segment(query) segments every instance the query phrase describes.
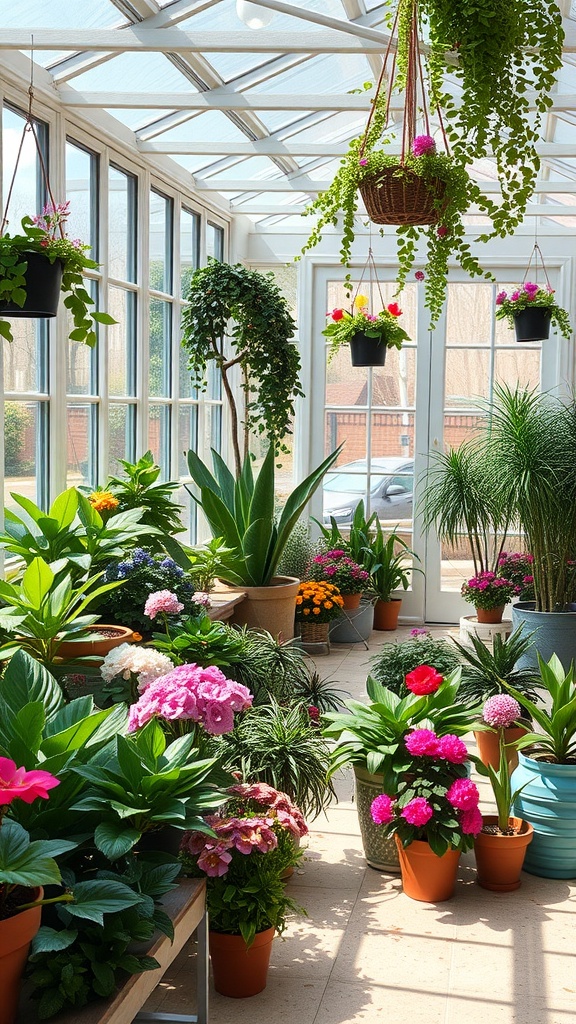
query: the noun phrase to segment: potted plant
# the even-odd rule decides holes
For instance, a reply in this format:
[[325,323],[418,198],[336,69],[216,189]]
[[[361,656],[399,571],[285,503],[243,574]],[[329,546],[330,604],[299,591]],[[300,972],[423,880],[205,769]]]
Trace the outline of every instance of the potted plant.
[[513,804],[514,814],[529,821],[534,826],[534,837],[526,856],[525,869],[531,873],[551,878],[573,878],[576,873],[576,688],[573,662],[566,673],[557,656],[553,655],[546,664],[539,654],[538,658],[547,707],[532,706],[524,694],[510,687],[509,692],[522,706],[531,712],[539,731],[529,732],[517,741],[520,762],[512,777],[512,786],[522,789]]
[[406,676],[407,696],[399,697],[369,676],[366,684],[370,704],[349,700],[344,702],[346,712],[329,712],[324,715],[324,735],[336,741],[331,772],[351,763],[355,774],[356,801],[363,844],[367,863],[378,870],[399,871],[398,856],[394,840],[375,826],[370,813],[371,804],[375,796],[383,791],[395,793],[404,770],[405,750],[403,744],[403,734],[421,724],[434,728],[439,737],[448,737],[442,741],[446,751],[453,749],[461,750],[459,737],[472,729],[477,712],[458,701],[460,678],[459,669],[451,673],[445,679],[431,666],[421,664]]
[[505,606],[517,592],[515,584],[491,571],[483,571],[462,584],[461,593],[465,601],[474,605],[478,623],[501,623]]
[[[431,666],[442,676],[446,676],[460,666],[460,660],[452,641],[434,637],[425,629],[415,628],[410,631],[410,639],[397,642],[385,642],[377,653],[370,660],[370,674],[381,686],[393,691],[398,697],[405,697],[408,693],[405,683],[406,676],[419,666],[423,664]],[[462,681],[458,693],[460,698],[465,681]]]
[[375,315],[368,313],[368,298],[363,295],[357,295],[354,300],[352,313],[340,308],[332,311],[328,316],[330,321],[322,333],[330,339],[329,361],[343,345],[350,344],[352,366],[384,366],[387,349],[393,347],[401,349],[403,343],[409,341],[409,337],[397,320],[403,314],[397,302],[389,303],[386,308]]
[[310,580],[300,584],[296,598],[296,622],[300,624],[300,636],[303,644],[328,642],[328,631],[330,622],[337,618],[344,603],[338,587],[334,584],[324,580],[320,581]]
[[524,601],[534,600],[534,586],[533,565],[534,559],[533,555],[527,552],[510,552],[502,551],[498,559],[497,568],[497,573],[515,584],[516,592],[513,599]]
[[521,708],[517,701],[509,695],[504,694],[489,698],[483,712],[484,720],[497,729],[498,743],[498,759],[495,766],[473,757],[478,772],[490,780],[497,807],[498,815],[483,815],[482,829],[474,841],[478,884],[487,889],[503,892],[513,891],[520,886],[520,875],[528,846],[533,837],[533,828],[531,824],[511,815],[512,804],[516,801],[523,787],[513,792],[510,780],[510,748],[506,733],[520,716]]
[[557,304],[554,291],[550,285],[542,287],[535,283],[527,281],[510,294],[503,290],[499,292],[496,298],[496,319],[505,319],[515,330],[517,342],[533,342],[545,340],[549,337],[551,323],[555,326],[566,340],[570,340],[572,331],[568,313]]
[[270,446],[258,474],[254,477],[250,457],[245,459],[240,475],[236,480],[217,452],[212,452],[214,476],[195,452],[190,450],[187,457],[190,474],[199,491],[199,496],[190,490],[191,497],[202,509],[214,538],[220,537],[231,552],[220,576],[227,583],[246,592],[244,601],[235,607],[232,621],[237,624],[263,628],[288,640],[293,636],[295,603],[299,580],[275,576],[278,563],[291,532],[308,501],[319,485],[325,472],[339,457],[341,446],[327,457],[288,497],[279,516],[275,513],[274,448]]
[[377,515],[374,522],[374,532],[370,536],[364,552],[364,564],[370,575],[369,591],[376,597],[374,616],[374,628],[381,630],[393,630],[397,628],[402,599],[392,595],[399,589],[407,590],[411,580],[413,573],[423,571],[409,562],[419,560],[417,555],[411,550],[403,539],[394,531],[385,537]]
[[[238,264],[232,266],[210,258],[207,266],[196,270],[192,277],[182,320],[182,345],[188,355],[193,387],[203,390],[207,387],[207,368],[212,361],[220,376],[229,407],[236,476],[240,476],[243,462],[248,454],[248,440],[250,431],[266,435],[275,451],[288,451],[282,443],[294,418],[294,398],[303,395],[299,381],[300,361],[298,350],[292,340],[296,327],[287,301],[282,295],[271,273],[263,274]],[[240,367],[246,400],[243,414],[239,413],[229,374],[236,364]],[[231,318],[235,322],[232,331],[228,330]]]
[[567,669],[574,655],[576,614],[570,606],[576,595],[576,574],[573,561],[576,550],[576,420],[574,401],[517,387],[511,388],[497,383],[493,400],[489,406],[489,422],[481,439],[486,448],[486,485],[494,491],[524,534],[526,546],[533,556],[534,602],[516,602],[511,609],[513,626],[534,634],[534,646],[522,656],[522,664],[537,667],[536,656],[538,651],[546,661],[555,652]]
[[[301,910],[286,893],[282,874],[302,856],[293,840],[300,837],[302,826],[299,814],[285,795],[277,792],[271,805],[269,790],[266,786],[266,802],[234,793],[233,786],[232,798],[220,814],[206,816],[204,830],[186,833],[182,841],[181,856],[185,871],[197,877],[207,877],[207,901],[210,923],[210,950],[216,991],[226,996],[249,997],[265,989],[272,943],[275,932],[281,933],[286,928],[287,914]],[[258,795],[258,788],[247,790]]]
[[359,606],[362,593],[367,589],[370,574],[360,565],[347,556],[343,549],[334,549],[315,556],[309,566],[307,575],[310,581],[328,581],[334,584],[341,593],[343,609],[353,609]]
[[[62,204],[47,203],[41,216],[22,218],[22,234],[0,234],[0,317],[52,317],[56,315],[61,291],[66,295],[64,303],[73,321],[70,339],[94,347],[97,339],[95,324],[109,325],[117,323],[108,313],[91,311],[94,301],[85,288],[83,276],[86,270],[97,269],[98,265],[85,254],[90,247],[77,240],[71,240],[65,236],[63,226],[69,214],[69,202]],[[0,319],[0,336],[9,341],[13,340],[10,324],[4,319]]]
[[394,836],[399,851],[403,890],[411,899],[433,903],[445,901],[453,895],[460,853],[472,847],[474,838],[482,829],[482,817],[478,808],[479,794],[477,787],[469,778],[466,765],[468,754],[465,744],[455,736],[450,736],[450,745],[431,728],[416,728],[404,733],[399,742],[404,770],[392,792],[380,794],[372,801],[371,812],[374,823],[388,836]]
[[[136,547],[105,565],[104,580],[117,588],[103,596],[98,603],[97,609],[101,616],[113,624],[129,624],[132,629],[140,633],[149,634],[155,617],[146,612],[147,602],[156,594],[172,594],[174,599],[170,605],[174,610],[170,615],[195,614],[200,610],[195,598],[195,583],[191,568],[187,571],[164,553],[153,554],[145,547]],[[154,607],[154,602],[147,607],[150,612]],[[156,613],[161,612],[159,606]]]

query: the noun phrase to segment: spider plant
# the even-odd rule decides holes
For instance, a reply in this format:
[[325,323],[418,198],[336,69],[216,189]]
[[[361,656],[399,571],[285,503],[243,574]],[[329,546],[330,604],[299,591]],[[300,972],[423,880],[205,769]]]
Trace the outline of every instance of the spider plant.
[[538,699],[537,690],[543,686],[538,672],[531,668],[515,668],[516,663],[533,644],[533,633],[527,634],[521,628],[516,630],[507,638],[503,639],[501,634],[495,633],[493,640],[493,648],[491,652],[483,641],[472,633],[470,637],[473,649],[452,640],[464,661],[458,698],[471,705],[483,704],[488,698],[497,694],[510,692],[510,687],[523,694],[528,701],[535,703]]
[[339,711],[343,705],[342,698],[351,696],[348,692],[337,687],[334,680],[322,678],[317,670],[309,669],[307,675],[294,679],[294,700],[300,700],[304,705],[317,708],[322,714],[328,711]]
[[241,634],[244,641],[241,656],[232,662],[232,673],[238,681],[248,687],[254,696],[254,704],[267,704],[272,698],[284,704],[293,698],[295,688],[299,685],[304,685],[308,676],[306,657],[301,649],[288,643],[281,643],[269,633],[263,630],[256,631],[245,628]]

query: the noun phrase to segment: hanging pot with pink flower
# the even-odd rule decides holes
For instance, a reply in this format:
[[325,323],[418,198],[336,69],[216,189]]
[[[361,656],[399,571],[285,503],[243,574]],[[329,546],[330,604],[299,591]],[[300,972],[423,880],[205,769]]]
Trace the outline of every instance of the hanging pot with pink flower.
[[[515,331],[517,342],[535,342],[549,339],[551,325],[555,326],[561,335],[567,340],[571,338],[572,330],[568,313],[557,304],[554,290],[550,283],[539,245],[535,243],[524,279],[521,285],[509,294],[504,289],[496,295],[496,320],[505,319]],[[545,281],[542,285],[526,279],[533,263],[536,277],[538,273],[538,262],[540,262]]]

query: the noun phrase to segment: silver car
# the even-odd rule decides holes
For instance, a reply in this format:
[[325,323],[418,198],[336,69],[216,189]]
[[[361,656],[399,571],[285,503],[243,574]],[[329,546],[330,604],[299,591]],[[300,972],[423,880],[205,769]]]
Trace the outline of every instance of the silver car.
[[[414,460],[400,457],[378,457],[371,460],[369,513],[376,511],[381,521],[397,522],[404,519],[412,519],[413,509],[413,486]],[[323,484],[323,518],[326,524],[332,516],[338,524],[349,524],[360,499],[367,503],[367,463],[365,459],[345,464],[325,476]]]

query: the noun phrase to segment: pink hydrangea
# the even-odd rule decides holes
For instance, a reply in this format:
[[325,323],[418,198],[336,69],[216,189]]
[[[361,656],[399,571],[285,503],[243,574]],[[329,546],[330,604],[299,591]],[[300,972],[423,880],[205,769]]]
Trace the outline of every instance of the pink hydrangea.
[[477,806],[467,810],[463,811],[460,816],[460,822],[462,833],[476,836],[481,832],[483,825],[482,815]]
[[453,764],[462,764],[467,760],[468,752],[465,744],[458,736],[451,734],[447,734],[439,738],[439,745],[438,756],[443,759]]
[[483,709],[483,718],[486,723],[494,728],[508,728],[518,719],[521,713],[521,709],[519,703],[512,697],[506,694],[497,694],[487,699]]
[[479,802],[479,792],[475,784],[469,778],[462,778],[454,781],[447,792],[446,797],[449,802],[458,810],[467,811],[477,807]]
[[157,615],[161,613],[173,615],[178,613],[183,610],[184,606],[178,599],[177,595],[167,589],[150,594],[144,606],[144,614],[153,620]]
[[424,665],[420,665],[405,676],[405,685],[413,693],[417,695],[426,695],[437,691],[443,681],[443,676],[436,671],[432,666]]
[[175,668],[170,672],[152,682],[143,693],[138,702],[132,705],[129,713],[128,732],[142,727],[154,716],[172,720],[189,720],[199,723],[212,735],[219,735],[232,731],[234,723],[234,713],[245,710],[251,706],[253,698],[249,690],[241,684],[226,678],[223,672],[214,666],[203,668],[195,664],[185,664]]
[[374,822],[379,825],[390,823],[394,818],[393,801],[387,794],[381,794],[372,801],[371,808],[371,815]]
[[275,818],[295,837],[301,838],[308,833],[308,828],[301,811],[292,801],[286,793],[277,790],[262,781],[254,783],[239,783],[227,789],[228,794],[241,800],[251,801],[262,807],[270,809],[270,818]]
[[414,138],[412,145],[412,154],[417,157],[430,153],[434,153],[436,150],[436,144],[434,139],[431,135],[422,134]]
[[415,729],[405,737],[405,745],[409,752],[415,756],[420,756],[437,757],[439,749],[439,741],[437,735],[432,730],[424,728],[425,729]]
[[409,824],[419,827],[426,825],[433,815],[433,809],[429,802],[423,797],[415,797],[405,805],[401,812],[401,814]]

